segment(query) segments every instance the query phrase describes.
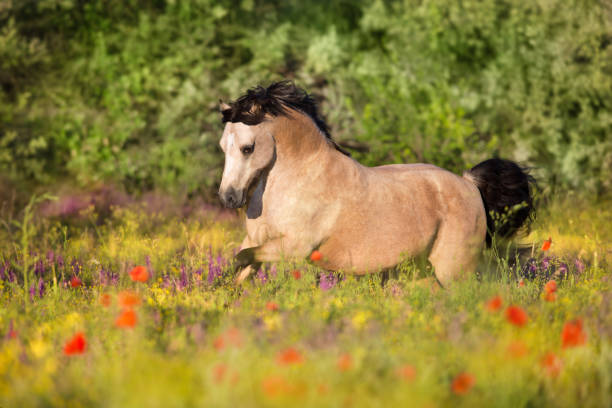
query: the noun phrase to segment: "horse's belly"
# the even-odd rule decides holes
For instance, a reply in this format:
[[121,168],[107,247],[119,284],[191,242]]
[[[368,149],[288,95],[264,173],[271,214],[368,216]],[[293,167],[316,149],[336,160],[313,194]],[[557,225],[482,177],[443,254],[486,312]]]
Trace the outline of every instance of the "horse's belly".
[[324,261],[321,266],[335,271],[340,269],[357,273],[364,273],[373,272],[396,265],[404,259],[427,255],[428,251],[435,236],[437,225],[435,220],[423,220],[418,227],[411,221],[384,224],[385,220],[378,220],[377,225],[370,228],[351,228],[334,235],[323,244],[320,249],[324,257]]

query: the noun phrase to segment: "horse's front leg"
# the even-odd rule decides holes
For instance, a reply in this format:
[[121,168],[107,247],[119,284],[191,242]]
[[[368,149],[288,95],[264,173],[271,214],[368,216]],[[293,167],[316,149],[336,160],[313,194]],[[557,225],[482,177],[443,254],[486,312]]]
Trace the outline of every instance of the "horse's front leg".
[[[248,247],[243,249],[237,254],[235,259],[237,268],[243,268],[238,275],[236,279],[236,283],[240,283],[246,279],[250,274],[258,269],[262,262],[272,262],[281,260],[284,255],[294,258],[306,258],[312,251],[315,246],[302,243],[291,245],[287,241],[280,238],[270,240],[259,246]],[[248,240],[246,237],[243,245],[248,244]]]
[[258,270],[261,264],[255,261],[252,252],[253,248],[252,243],[246,235],[241,245],[241,251],[236,255],[235,260],[235,270],[238,271],[235,281],[236,284],[240,284],[246,279],[254,272]]

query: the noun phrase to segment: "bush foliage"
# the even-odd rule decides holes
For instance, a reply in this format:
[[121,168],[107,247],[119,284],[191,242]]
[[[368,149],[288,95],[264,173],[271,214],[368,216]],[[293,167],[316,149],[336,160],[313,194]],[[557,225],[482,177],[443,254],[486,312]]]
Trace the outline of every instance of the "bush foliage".
[[0,171],[10,179],[42,186],[66,179],[83,185],[112,180],[132,191],[156,189],[210,196],[220,179],[223,158],[217,144],[222,127],[217,109],[219,98],[234,99],[251,86],[289,77],[318,97],[336,139],[347,145],[367,146],[353,155],[367,165],[401,162],[430,162],[458,172],[495,154],[534,165],[544,184],[601,194],[612,189],[612,110],[612,9],[604,0],[494,0],[451,2],[440,0],[302,2],[297,0],[270,1],[188,0],[56,0],[32,1],[5,0],[0,2]]

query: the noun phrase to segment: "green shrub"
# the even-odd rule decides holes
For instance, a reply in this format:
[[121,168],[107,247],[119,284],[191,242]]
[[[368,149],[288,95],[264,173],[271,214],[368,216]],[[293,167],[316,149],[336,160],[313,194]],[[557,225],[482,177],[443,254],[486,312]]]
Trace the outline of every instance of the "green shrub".
[[119,182],[132,191],[156,189],[211,197],[220,178],[223,159],[217,143],[222,128],[217,111],[217,99],[234,99],[252,85],[290,77],[319,97],[337,140],[369,148],[354,155],[366,164],[425,161],[459,172],[492,155],[501,155],[534,165],[543,184],[601,194],[612,189],[612,139],[608,135],[612,120],[611,23],[609,9],[603,1],[465,1],[453,4],[442,0],[309,3],[290,1],[139,0],[107,1],[48,0],[41,2],[6,2],[0,5],[0,133],[0,170],[12,179],[45,186],[64,179],[84,186],[103,181]]

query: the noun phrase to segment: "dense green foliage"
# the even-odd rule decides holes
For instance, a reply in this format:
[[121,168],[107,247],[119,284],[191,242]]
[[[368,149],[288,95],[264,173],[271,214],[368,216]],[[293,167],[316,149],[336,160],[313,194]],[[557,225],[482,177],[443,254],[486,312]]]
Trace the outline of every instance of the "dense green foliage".
[[35,1],[1,0],[0,5],[0,170],[9,179],[45,185],[67,179],[85,185],[100,181],[115,181],[136,192],[153,188],[208,195],[219,181],[222,156],[217,144],[221,129],[217,108],[218,98],[234,99],[251,86],[288,77],[318,96],[336,139],[347,144],[369,146],[369,152],[355,152],[355,157],[367,164],[421,161],[431,162],[458,172],[494,154],[514,158],[536,167],[545,184],[599,193],[612,188],[612,139],[609,135],[612,118],[612,11],[604,0],[475,1],[449,2],[441,0],[303,2],[298,0],[267,1],[193,0],[53,0]]

